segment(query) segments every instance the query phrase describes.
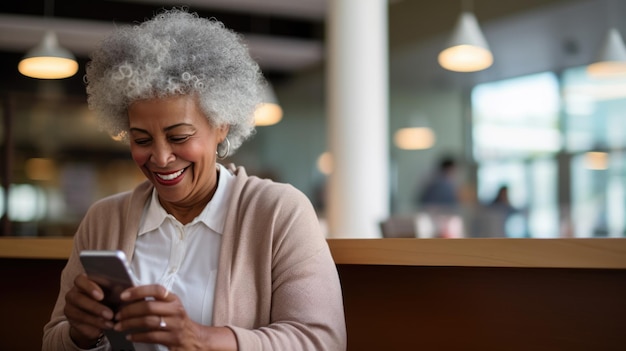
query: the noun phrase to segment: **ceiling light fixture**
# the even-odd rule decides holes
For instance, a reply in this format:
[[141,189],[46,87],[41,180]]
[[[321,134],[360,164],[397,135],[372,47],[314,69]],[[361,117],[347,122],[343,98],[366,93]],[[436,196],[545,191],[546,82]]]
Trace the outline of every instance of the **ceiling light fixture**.
[[585,165],[587,169],[594,170],[604,170],[608,169],[609,160],[608,153],[595,151],[592,151],[585,153],[584,158]]
[[448,44],[444,50],[439,53],[438,60],[439,64],[444,68],[451,71],[462,72],[471,72],[483,70],[489,67],[493,64],[493,56],[490,50],[487,42],[480,28],[477,20],[474,14],[468,10],[462,11],[450,38]]
[[396,131],[393,139],[395,144],[399,149],[408,150],[423,150],[432,148],[436,141],[436,137],[432,129],[427,127],[406,127],[408,128],[403,128]]
[[78,71],[78,64],[73,54],[67,50],[59,46],[56,35],[53,31],[48,31],[39,45],[30,50],[18,64],[18,69],[21,74],[29,77],[41,79],[59,79],[71,77]]
[[618,11],[614,8],[611,0],[607,0],[606,3],[607,32],[601,47],[592,63],[588,65],[586,70],[589,77],[594,78],[607,78],[626,75],[626,48],[622,36],[615,26],[616,20],[615,16]]
[[589,76],[596,78],[602,78],[626,74],[626,49],[622,37],[616,28],[610,28],[606,36],[602,46],[594,62],[587,66],[587,72]]
[[272,86],[269,82],[266,82],[263,90],[262,97],[263,99],[261,104],[257,108],[254,113],[255,126],[268,126],[273,125],[281,121],[283,115],[283,111],[281,107],[278,103],[274,90]]
[[[29,77],[40,79],[60,79],[70,77],[77,73],[79,66],[73,54],[59,45],[57,36],[51,29],[45,33],[40,44],[28,51],[22,60],[18,63],[18,71],[22,74]],[[46,0],[44,12],[44,17],[51,17],[53,12],[54,4],[53,0]]]

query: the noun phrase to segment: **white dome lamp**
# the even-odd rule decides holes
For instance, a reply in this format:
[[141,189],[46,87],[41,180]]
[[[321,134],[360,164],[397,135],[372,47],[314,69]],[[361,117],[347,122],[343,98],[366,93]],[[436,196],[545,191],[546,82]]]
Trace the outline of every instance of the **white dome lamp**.
[[[18,71],[22,74],[29,77],[40,79],[59,79],[71,77],[77,73],[79,66],[73,54],[59,45],[57,35],[51,30],[47,30],[40,44],[28,51],[22,60],[18,63]],[[54,10],[54,0],[46,0],[44,4],[44,17],[48,18],[52,17]]]
[[255,126],[270,126],[280,122],[283,116],[283,111],[277,100],[276,95],[272,86],[267,80],[262,93],[262,102],[256,109],[254,113]]
[[600,51],[599,51],[595,61],[587,66],[587,72],[590,77],[597,78],[605,78],[620,75],[626,75],[626,49],[622,37],[616,28],[610,28],[606,36]]
[[47,31],[44,36],[42,42],[37,46],[30,50],[18,64],[18,69],[21,74],[29,77],[41,79],[60,79],[70,77],[77,73],[78,69],[78,64],[73,54],[69,51],[59,46],[56,34],[52,31]]
[[600,79],[626,75],[626,48],[622,36],[615,26],[616,20],[615,16],[619,13],[611,0],[607,0],[606,3],[607,28],[608,30],[600,48],[593,62],[587,66],[587,73],[590,78],[595,78]]
[[451,71],[460,72],[473,72],[483,70],[489,67],[493,64],[493,56],[490,50],[487,42],[480,28],[477,20],[474,14],[469,11],[463,11],[460,16],[457,22],[447,46],[438,56],[438,62],[444,68]]

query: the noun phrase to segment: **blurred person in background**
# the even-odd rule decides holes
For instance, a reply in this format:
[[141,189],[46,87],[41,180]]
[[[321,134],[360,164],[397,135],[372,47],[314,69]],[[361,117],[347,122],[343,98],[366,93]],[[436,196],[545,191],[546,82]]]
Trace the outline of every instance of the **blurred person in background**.
[[457,173],[457,163],[452,157],[445,157],[440,160],[437,169],[431,177],[420,190],[417,194],[416,199],[417,205],[421,207],[425,206],[430,207],[442,207],[453,208],[457,206],[459,202],[459,192],[457,183],[455,178]]
[[434,229],[435,232],[426,236],[447,237],[458,237],[463,235],[464,230],[460,210],[460,190],[456,179],[458,172],[458,165],[456,161],[453,157],[447,156],[440,159],[436,169],[432,175],[416,193],[415,202],[419,212],[427,215]]
[[505,237],[513,235],[519,236],[524,234],[523,222],[517,223],[511,223],[510,220],[517,214],[521,214],[522,211],[513,206],[510,201],[508,184],[499,186],[493,199],[482,208],[482,216],[480,216],[479,230],[476,236],[485,237]]

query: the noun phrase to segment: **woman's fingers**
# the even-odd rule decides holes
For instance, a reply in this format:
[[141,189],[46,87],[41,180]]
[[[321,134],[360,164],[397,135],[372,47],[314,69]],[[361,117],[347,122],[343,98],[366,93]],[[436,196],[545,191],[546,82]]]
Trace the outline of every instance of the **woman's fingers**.
[[84,293],[92,297],[95,301],[100,301],[104,298],[104,294],[100,286],[86,276],[86,274],[79,274],[74,281],[74,286]]
[[161,285],[147,285],[126,289],[120,297],[126,302],[117,314],[115,318],[117,322],[114,327],[115,330],[128,332],[132,341],[137,342],[158,343],[170,346],[179,344],[184,333],[183,326],[189,320],[184,308],[177,295],[170,292]]
[[195,328],[184,327],[193,323],[185,316],[174,316],[168,315],[164,316],[150,315],[126,319],[115,325],[115,330],[121,331],[123,330],[129,332],[128,337],[134,342],[162,344],[171,348],[182,345],[188,339]]
[[99,302],[103,297],[103,292],[94,282],[89,280],[85,275],[78,275],[74,281],[74,286],[67,293],[65,297],[66,303],[64,309],[64,313],[70,325],[70,334],[75,343],[82,345],[86,345],[95,340],[102,334],[102,330],[113,328],[113,311]]
[[121,320],[138,317],[147,316],[153,316],[172,315],[176,313],[177,309],[182,308],[182,304],[176,295],[170,293],[165,287],[155,284],[129,288],[123,292],[120,296],[124,302],[123,306],[115,316],[115,320]]
[[[74,304],[66,304],[64,312],[71,325],[87,325],[99,329],[109,329],[113,327],[113,313],[107,308],[94,301],[90,302],[100,306],[90,310]],[[93,310],[101,312],[94,312]]]
[[151,299],[163,301],[172,301],[178,298],[174,297],[176,296],[171,295],[167,289],[161,285],[157,284],[150,285],[146,285],[134,287],[128,289],[123,292],[120,296],[122,301],[133,301],[145,299]]
[[136,316],[124,319],[115,324],[114,329],[120,331],[125,330],[134,332],[169,331],[176,329],[175,325],[177,324],[174,317],[154,315],[144,315],[140,316]]
[[75,280],[75,284],[65,296],[66,304],[66,317],[75,316],[76,319],[86,318],[88,316],[95,316],[109,320],[113,319],[113,311],[109,308],[100,302],[103,297],[103,293],[99,286],[92,281],[88,280],[85,275],[79,275]]

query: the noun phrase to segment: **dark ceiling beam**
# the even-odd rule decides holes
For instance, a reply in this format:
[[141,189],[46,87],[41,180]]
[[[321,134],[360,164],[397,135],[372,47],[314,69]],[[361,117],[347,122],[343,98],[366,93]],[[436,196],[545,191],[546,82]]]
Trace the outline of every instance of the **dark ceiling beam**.
[[[267,14],[224,11],[224,10],[188,7],[191,12],[197,12],[200,16],[209,18],[213,17],[222,22],[229,28],[242,34],[251,33],[302,39],[322,40],[324,33],[324,24],[323,20],[299,18],[290,18]],[[120,2],[100,0],[55,0],[52,16],[61,18],[102,21],[113,23],[138,23],[152,17],[159,12],[169,7],[155,4],[130,2]],[[45,17],[44,1],[38,0],[22,0],[18,1],[0,1],[0,13],[20,15],[39,16]]]

